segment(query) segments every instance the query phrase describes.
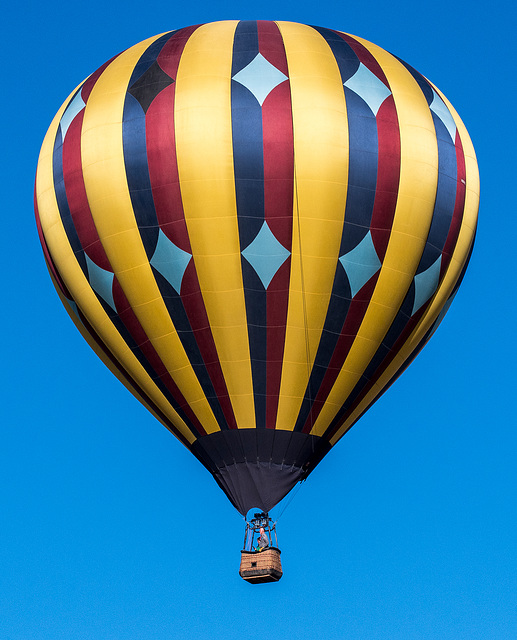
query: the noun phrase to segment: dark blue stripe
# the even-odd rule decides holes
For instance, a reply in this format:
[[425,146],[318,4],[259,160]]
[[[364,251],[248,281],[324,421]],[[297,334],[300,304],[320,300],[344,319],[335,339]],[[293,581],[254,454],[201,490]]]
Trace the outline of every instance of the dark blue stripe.
[[[254,95],[240,83],[232,80],[231,93],[231,108],[235,183],[240,245],[242,251],[254,240],[261,228],[264,221],[264,168],[263,145],[262,109]],[[266,386],[267,328],[267,293],[260,279],[245,258],[241,259],[248,329],[252,375],[255,403],[255,418],[257,428],[265,428],[266,410]],[[253,61],[259,51],[257,23],[253,21],[241,21],[237,26],[234,38],[232,70],[232,77]]]
[[[154,254],[159,233],[159,226],[153,198],[147,158],[145,122],[145,114],[140,104],[130,93],[126,93],[123,115],[122,131],[123,137],[123,150],[127,180],[134,212],[148,259]],[[128,89],[148,70],[155,61],[166,43],[175,32],[169,32],[162,36],[148,47],[136,64],[128,84]]]
[[[261,107],[253,94],[239,82],[232,80],[231,96],[233,150],[237,208],[241,249],[246,248],[253,240],[259,231],[264,219],[264,170],[263,147],[262,114]],[[248,65],[258,55],[258,35],[256,22],[244,21],[238,24],[235,34],[232,67],[232,77]]]
[[266,428],[266,400],[267,352],[266,348],[267,330],[267,294],[258,275],[245,259],[241,258],[245,296],[252,375],[254,394],[256,428]]
[[151,259],[155,251],[159,233],[159,226],[153,198],[147,158],[145,120],[145,114],[140,104],[131,94],[127,93],[123,113],[123,150],[127,181],[134,213],[148,259]]
[[234,37],[232,64],[232,77],[248,65],[255,58],[259,51],[257,21],[240,21],[237,26]]
[[256,99],[246,88],[232,80],[232,126],[234,165],[237,210],[239,222],[239,237],[242,250],[253,241],[259,231],[264,220],[264,179],[262,113],[261,108]]
[[410,65],[398,57],[394,55],[394,56],[408,71],[413,77],[418,84],[423,93],[428,105],[432,103],[434,96],[433,90],[425,78]]
[[368,106],[359,96],[349,89],[345,89],[349,128],[349,168],[348,187],[344,226],[341,243],[340,256],[344,255],[356,247],[361,241],[369,230],[373,211],[377,179],[378,151],[378,136],[376,119]]
[[417,273],[421,273],[431,266],[440,256],[443,250],[448,234],[454,211],[457,187],[457,160],[455,147],[451,140],[448,130],[436,114],[431,111],[437,136],[439,165],[437,191],[434,212],[424,252],[418,268]]
[[360,61],[353,49],[350,46],[340,35],[333,31],[325,28],[317,27],[312,27],[318,31],[330,46],[338,64],[343,83],[350,79],[356,72],[360,65]]

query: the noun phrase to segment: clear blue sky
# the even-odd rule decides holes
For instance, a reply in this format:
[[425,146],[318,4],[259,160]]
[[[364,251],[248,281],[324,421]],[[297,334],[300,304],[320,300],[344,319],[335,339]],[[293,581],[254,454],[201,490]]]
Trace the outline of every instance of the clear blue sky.
[[[93,1],[77,5],[51,2],[13,3],[3,12],[2,155],[2,329],[0,487],[0,640],[234,640],[249,637],[367,640],[509,640],[517,638],[517,422],[515,415],[516,304],[513,247],[517,229],[515,210],[515,68],[513,3],[407,2],[305,3],[276,0],[245,6],[232,0],[198,0],[194,3]],[[83,341],[62,308],[45,269],[32,212],[33,179],[40,145],[53,115],[71,90],[112,55],[154,34],[191,24],[229,18],[290,20],[334,28],[364,37],[403,58],[440,87],[458,110],[473,139],[480,167],[482,195],[477,243],[465,281],[445,321],[421,355],[395,385],[342,440],[299,491],[278,522],[285,576],[278,584],[250,586],[237,576],[244,523],[206,471],[108,372]]]

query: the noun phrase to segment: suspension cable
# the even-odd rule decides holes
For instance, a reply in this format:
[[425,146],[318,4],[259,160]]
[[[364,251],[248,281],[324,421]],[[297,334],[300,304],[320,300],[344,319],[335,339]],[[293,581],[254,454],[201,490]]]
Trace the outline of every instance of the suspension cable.
[[281,511],[277,517],[274,522],[274,526],[275,525],[283,515],[287,508],[292,502],[299,491],[304,481],[305,480],[300,480],[302,481],[298,482],[298,486],[292,491],[290,496],[284,505]]

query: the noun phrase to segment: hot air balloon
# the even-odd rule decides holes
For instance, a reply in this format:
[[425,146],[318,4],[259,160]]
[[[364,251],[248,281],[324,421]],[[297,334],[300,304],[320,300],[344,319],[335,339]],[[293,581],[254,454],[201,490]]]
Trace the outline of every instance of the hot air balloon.
[[479,198],[479,181],[474,150],[465,127],[443,93],[408,64],[366,40],[334,30],[287,22],[224,21],[183,28],[147,39],[109,60],[74,90],[57,113],[44,140],[37,169],[35,194],[36,220],[48,268],[62,302],[84,338],[124,385],[200,460],[241,514],[258,507],[257,523],[316,465],[412,361],[439,324],[461,282],[473,246]]

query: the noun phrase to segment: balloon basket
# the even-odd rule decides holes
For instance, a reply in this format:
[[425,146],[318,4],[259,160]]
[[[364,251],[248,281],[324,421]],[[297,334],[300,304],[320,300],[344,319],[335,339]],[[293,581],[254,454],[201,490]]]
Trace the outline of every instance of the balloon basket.
[[[246,528],[244,540],[244,547],[241,553],[241,562],[239,574],[243,579],[252,584],[272,582],[277,582],[283,575],[280,556],[281,552],[277,545],[276,523],[273,522],[266,512],[255,513],[251,520],[246,522]],[[260,537],[264,535],[263,542]]]
[[283,575],[280,556],[281,552],[279,548],[272,547],[259,551],[241,551],[241,562],[239,574],[243,579],[252,584],[272,582],[277,582]]

